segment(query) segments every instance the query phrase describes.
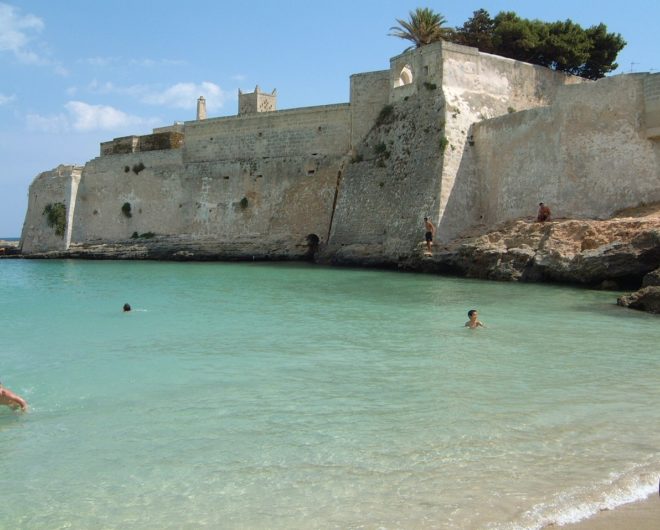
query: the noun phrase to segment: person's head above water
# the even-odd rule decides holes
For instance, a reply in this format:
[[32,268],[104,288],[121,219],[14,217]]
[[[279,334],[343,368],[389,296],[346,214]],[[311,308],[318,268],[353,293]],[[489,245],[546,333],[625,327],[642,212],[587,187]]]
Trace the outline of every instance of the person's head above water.
[[473,315],[477,316],[478,313],[476,309],[470,309],[467,314],[470,319]]
[[131,311],[131,307],[130,304],[126,303],[123,306],[123,310],[124,312],[128,312]]

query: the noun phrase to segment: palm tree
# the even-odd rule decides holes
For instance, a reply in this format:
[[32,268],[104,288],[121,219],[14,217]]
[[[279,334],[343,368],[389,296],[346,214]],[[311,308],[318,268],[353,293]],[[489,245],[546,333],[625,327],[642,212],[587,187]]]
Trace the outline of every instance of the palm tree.
[[429,8],[418,8],[414,11],[409,12],[409,21],[397,19],[399,26],[390,27],[391,32],[389,35],[412,41],[414,42],[416,48],[435,42],[446,39],[452,35],[452,29],[447,27],[442,27],[448,22],[443,16]]

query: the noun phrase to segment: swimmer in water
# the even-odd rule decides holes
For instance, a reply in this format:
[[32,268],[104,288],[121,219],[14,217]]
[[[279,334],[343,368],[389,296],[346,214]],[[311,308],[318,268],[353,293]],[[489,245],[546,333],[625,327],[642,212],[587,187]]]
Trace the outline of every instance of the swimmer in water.
[[131,311],[131,307],[130,304],[126,303],[123,306],[123,312],[129,312]]
[[465,324],[465,327],[468,327],[472,329],[476,329],[478,327],[485,327],[483,323],[478,320],[478,313],[476,309],[473,309],[467,312],[469,319]]
[[23,411],[27,411],[27,402],[22,398],[16,394],[4,387],[0,384],[0,405],[5,405],[11,408],[15,409],[19,408]]

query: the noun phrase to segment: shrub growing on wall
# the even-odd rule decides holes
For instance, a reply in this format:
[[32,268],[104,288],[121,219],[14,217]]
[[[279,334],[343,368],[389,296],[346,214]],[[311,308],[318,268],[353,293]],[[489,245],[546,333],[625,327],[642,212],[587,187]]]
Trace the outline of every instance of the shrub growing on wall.
[[248,204],[248,199],[245,197],[243,197],[239,203],[241,208],[243,209],[247,208]]
[[387,124],[393,121],[395,116],[394,111],[394,107],[391,105],[385,105],[381,110],[376,120],[376,125],[379,126]]
[[128,218],[131,218],[132,216],[131,209],[131,205],[129,202],[125,202],[122,206],[121,210],[124,215]]
[[48,226],[55,229],[55,234],[63,237],[65,232],[66,224],[66,206],[60,202],[46,204],[42,215],[46,215]]

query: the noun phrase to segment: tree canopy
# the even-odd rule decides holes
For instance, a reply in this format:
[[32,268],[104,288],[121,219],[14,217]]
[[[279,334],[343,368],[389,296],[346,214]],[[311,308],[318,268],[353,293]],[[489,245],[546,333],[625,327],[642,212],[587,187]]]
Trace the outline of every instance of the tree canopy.
[[447,20],[440,14],[435,12],[429,8],[418,8],[414,11],[409,12],[409,20],[396,19],[399,26],[390,27],[390,31],[394,31],[389,35],[394,36],[414,42],[416,48],[448,38],[452,32],[451,28],[445,27]]
[[447,27],[445,17],[429,8],[418,8],[409,13],[409,20],[397,19],[399,26],[392,26],[390,35],[412,41],[417,48],[437,41],[444,40],[475,47],[482,51],[548,67],[552,69],[592,79],[598,79],[617,68],[616,57],[626,43],[619,33],[608,33],[606,25],[602,24],[585,29],[570,20],[551,22],[525,19],[510,11],[503,11],[492,18],[486,9],[479,9],[460,27],[454,29]]
[[602,24],[585,29],[570,20],[552,22],[524,19],[513,12],[501,12],[493,19],[486,10],[480,9],[460,27],[456,29],[450,40],[457,43],[477,47],[482,51],[544,66],[571,74],[597,80],[617,68],[616,57],[626,43],[619,33],[607,33],[607,27]]

